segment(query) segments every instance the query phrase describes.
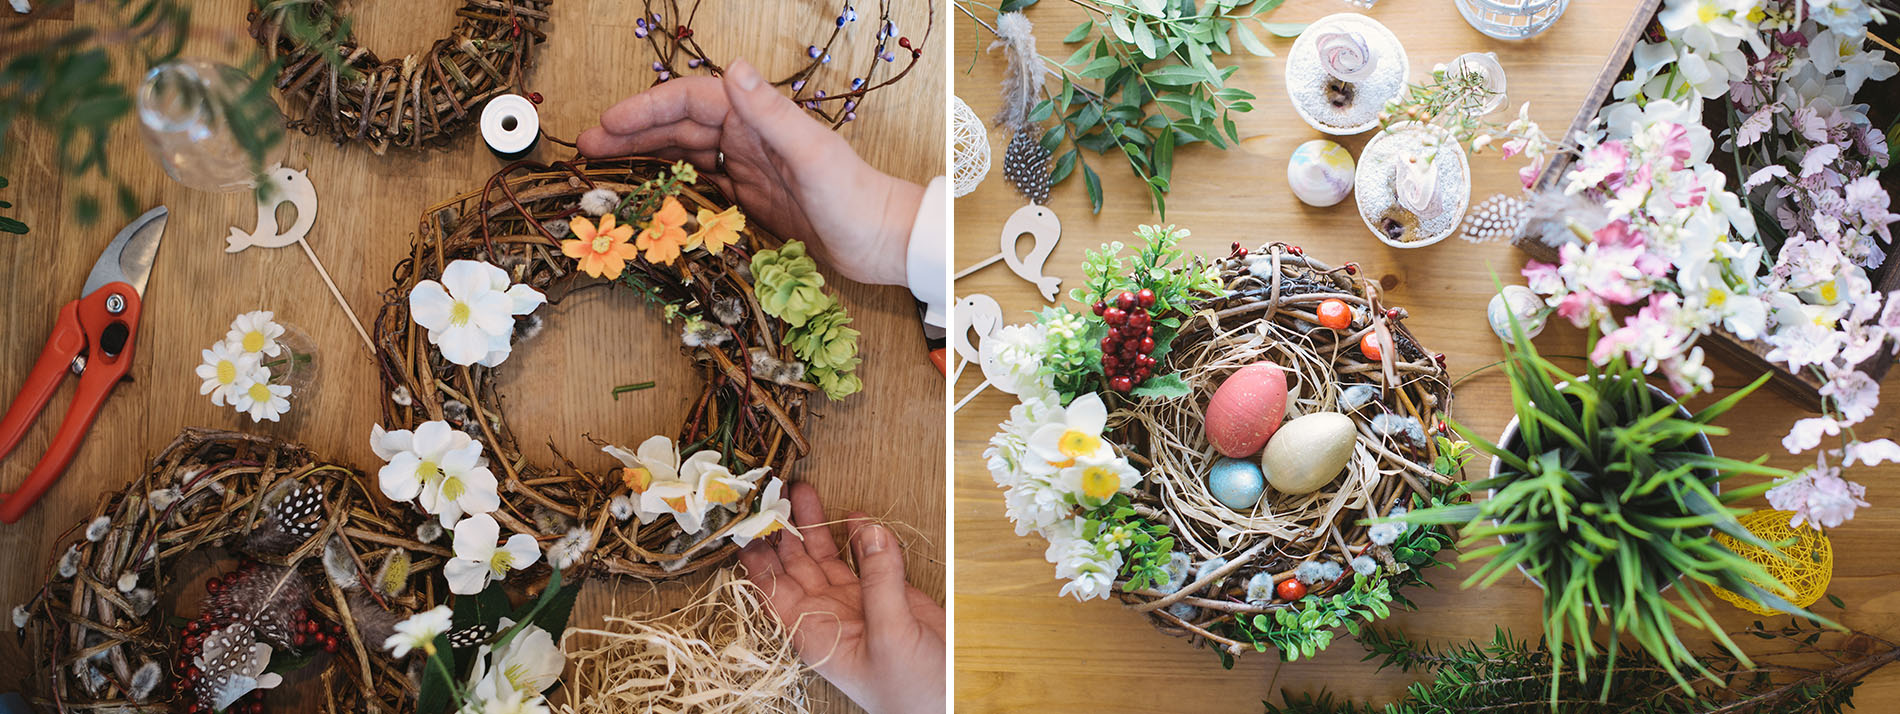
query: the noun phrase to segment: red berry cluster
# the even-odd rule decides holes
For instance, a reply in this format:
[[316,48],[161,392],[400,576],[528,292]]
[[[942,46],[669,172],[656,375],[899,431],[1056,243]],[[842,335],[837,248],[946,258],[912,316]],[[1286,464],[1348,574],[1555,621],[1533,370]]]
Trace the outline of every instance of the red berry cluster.
[[1114,297],[1112,304],[1106,300],[1095,303],[1092,310],[1108,324],[1109,333],[1101,342],[1103,368],[1111,390],[1126,394],[1151,377],[1156,361],[1150,354],[1157,348],[1153,335],[1152,318],[1148,310],[1154,306],[1156,299],[1153,290],[1144,288],[1136,292],[1122,291]]

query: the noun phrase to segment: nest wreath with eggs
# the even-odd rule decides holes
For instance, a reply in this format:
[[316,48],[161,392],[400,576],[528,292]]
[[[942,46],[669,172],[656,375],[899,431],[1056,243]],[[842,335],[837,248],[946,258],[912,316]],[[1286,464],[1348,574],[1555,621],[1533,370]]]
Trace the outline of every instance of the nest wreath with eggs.
[[412,713],[417,705],[410,663],[392,660],[382,646],[397,620],[447,598],[434,576],[449,555],[447,548],[413,540],[420,516],[384,500],[361,472],[327,462],[295,444],[235,432],[189,429],[180,434],[131,485],[102,497],[89,518],[63,535],[45,584],[13,614],[37,669],[30,697],[46,711],[199,712],[261,712],[265,690],[294,681],[308,708],[325,711]]
[[1041,312],[1035,325],[1008,325],[983,342],[984,371],[992,383],[1021,398],[984,455],[1019,532],[1044,535],[1064,593],[1082,600],[1113,597],[1149,616],[1160,631],[1206,643],[1227,659],[1247,650],[1276,650],[1286,659],[1311,656],[1328,645],[1336,631],[1387,615],[1452,538],[1442,530],[1380,521],[1452,495],[1463,452],[1459,442],[1435,436],[1451,395],[1442,359],[1421,347],[1404,325],[1405,311],[1382,304],[1376,284],[1361,278],[1355,264],[1332,267],[1283,242],[1209,261],[1178,247],[1187,231],[1155,226],[1137,230],[1146,243],[1131,257],[1115,242],[1085,257],[1085,286],[1075,294],[1094,314],[1058,307]]
[[[282,67],[274,84],[286,103],[302,110],[292,112],[288,125],[307,134],[325,133],[338,143],[361,142],[380,155],[391,145],[414,147],[442,144],[478,116],[481,104],[500,94],[519,93],[537,45],[542,42],[552,0],[463,0],[455,11],[457,21],[449,36],[434,42],[425,54],[383,59],[348,35],[338,0],[262,1],[249,15],[249,32],[267,52],[273,53]],[[317,42],[299,34],[326,38]]]
[[[676,518],[632,519],[614,503],[640,497],[645,484],[628,469],[590,474],[556,452],[559,467],[527,460],[516,427],[506,419],[494,366],[452,364],[412,318],[408,296],[420,283],[441,279],[446,266],[463,260],[484,261],[544,295],[550,307],[582,289],[631,289],[670,323],[690,360],[682,365],[703,383],[677,431],[678,456],[711,449],[733,474],[765,469],[780,479],[811,447],[802,426],[820,401],[856,392],[856,335],[839,302],[821,291],[823,282],[798,242],[783,242],[750,224],[739,229],[736,241],[717,254],[690,248],[666,263],[634,257],[615,278],[592,276],[563,251],[573,225],[616,217],[623,226],[651,225],[663,198],[704,213],[733,208],[732,202],[683,163],[632,157],[508,165],[478,189],[435,206],[424,215],[410,255],[393,271],[395,283],[372,330],[385,392],[383,427],[410,430],[427,421],[446,421],[479,441],[499,483],[500,507],[492,515],[505,529],[547,542],[584,529],[590,564],[606,572],[657,579],[683,575],[721,564],[738,552],[728,531],[760,507],[757,488],[726,508],[711,508],[702,528],[689,532]],[[517,343],[540,328],[538,316],[517,317],[511,338]],[[787,300],[826,306],[818,315],[790,316]],[[610,206],[590,205],[605,195]]]
[[[1385,616],[1392,602],[1407,604],[1398,590],[1421,581],[1419,574],[1452,539],[1443,531],[1388,525],[1375,537],[1372,521],[1449,494],[1461,459],[1440,451],[1452,443],[1432,438],[1452,396],[1442,357],[1425,350],[1404,326],[1405,310],[1382,304],[1376,284],[1359,277],[1356,264],[1332,267],[1283,242],[1250,253],[1240,249],[1216,264],[1224,294],[1194,304],[1173,342],[1170,365],[1193,392],[1183,399],[1146,398],[1123,404],[1109,415],[1107,437],[1146,473],[1133,499],[1133,510],[1169,527],[1175,545],[1169,580],[1140,589],[1116,588],[1124,604],[1148,615],[1162,632],[1204,640],[1229,656],[1248,650],[1278,649],[1284,658],[1310,657],[1329,642],[1332,630]],[[1284,419],[1270,437],[1222,452],[1211,444],[1209,419],[1222,386],[1244,368],[1270,362],[1284,378]],[[1217,498],[1210,475],[1222,460],[1260,463],[1267,471],[1263,494],[1249,507]],[[1344,469],[1327,462],[1309,482],[1284,491],[1273,470],[1309,468],[1302,451],[1326,451],[1326,429],[1300,426],[1316,421],[1342,425]]]

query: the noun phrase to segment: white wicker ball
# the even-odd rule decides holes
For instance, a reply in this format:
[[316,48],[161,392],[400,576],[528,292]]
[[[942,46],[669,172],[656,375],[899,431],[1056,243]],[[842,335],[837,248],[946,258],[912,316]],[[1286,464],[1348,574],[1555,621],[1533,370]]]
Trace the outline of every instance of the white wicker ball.
[[953,192],[954,197],[961,197],[971,192],[982,182],[989,172],[991,163],[991,150],[986,129],[983,122],[962,99],[952,96]]

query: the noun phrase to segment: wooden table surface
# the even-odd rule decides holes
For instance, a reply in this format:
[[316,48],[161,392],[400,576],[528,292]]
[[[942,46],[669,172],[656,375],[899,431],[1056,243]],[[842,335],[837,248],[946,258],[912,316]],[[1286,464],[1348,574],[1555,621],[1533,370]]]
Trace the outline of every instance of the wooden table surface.
[[[145,152],[133,123],[125,122],[112,138],[113,169],[145,206],[168,205],[172,216],[148,290],[131,381],[116,388],[66,477],[20,522],[0,530],[0,603],[8,609],[28,596],[46,574],[54,542],[106,492],[126,485],[185,426],[225,427],[300,442],[331,459],[372,472],[380,466],[367,439],[384,398],[366,350],[299,249],[222,252],[227,226],[252,227],[255,211],[249,194],[207,195],[172,183]],[[911,580],[939,600],[945,591],[944,422],[938,403],[944,380],[928,362],[911,296],[904,288],[857,286],[830,275],[862,333],[864,392],[817,415],[808,427],[814,449],[793,474],[816,484],[834,518],[856,509],[889,520],[907,543]],[[587,432],[631,447],[652,434],[673,434],[697,387],[671,328],[627,295],[594,292],[542,313],[550,326],[502,369],[508,417],[525,444],[552,442],[584,468],[607,468],[612,462],[581,438]],[[364,322],[370,322],[425,208],[479,185],[502,165],[471,130],[445,150],[372,152],[293,133],[284,163],[308,170],[321,200],[310,242]],[[2,195],[33,231],[25,237],[0,236],[0,390],[9,398],[25,380],[62,303],[77,296],[88,269],[125,218],[110,214],[92,227],[81,226],[68,208],[81,190],[101,191],[108,183],[62,177],[49,133],[24,125],[7,136],[0,169],[13,183]],[[632,0],[558,0],[527,87],[544,95],[543,129],[571,141],[612,103],[650,85],[651,49],[630,35],[642,4]],[[308,334],[320,351],[317,382],[297,395],[283,423],[258,425],[197,395],[199,351],[221,338],[232,316],[253,309],[275,310],[277,319]],[[944,56],[933,51],[905,81],[876,95],[841,132],[872,165],[919,183],[944,173]],[[833,0],[762,1],[751,3],[707,2],[695,24],[696,38],[714,58],[748,57],[770,76],[782,76],[804,60],[804,47],[832,30]],[[366,45],[386,57],[421,52],[451,29],[457,0],[354,3],[354,24]],[[243,27],[250,0],[199,0],[188,54],[237,62],[255,50]],[[604,613],[650,612],[682,603],[677,586],[655,589],[635,580],[596,580],[582,593],[575,624],[594,623]],[[73,393],[69,383],[0,471],[0,485],[19,484],[46,448]],[[25,661],[13,636],[0,645],[0,692],[21,687]],[[927,23],[925,0],[893,2],[898,25],[916,40]],[[874,6],[867,13],[840,59],[867,56],[876,18]],[[821,682],[812,691],[816,712],[854,711],[848,700]],[[67,16],[36,20],[38,33],[55,36],[72,26]],[[659,387],[611,399],[610,386],[649,380]],[[76,9],[80,22],[95,21],[111,3],[85,3]],[[834,63],[826,84],[848,84],[845,61]],[[933,48],[948,42],[940,0]],[[545,141],[539,160],[567,158]],[[548,450],[534,446],[526,456],[553,464]],[[122,65],[116,75],[129,83],[137,72]]]
[[[1344,633],[1316,660],[1282,665],[1273,654],[1249,656],[1227,672],[1212,652],[1155,632],[1143,617],[1112,602],[1061,599],[1040,538],[1015,536],[980,452],[1013,401],[990,390],[954,416],[956,695],[961,712],[1249,712],[1285,690],[1319,690],[1386,703],[1412,678],[1359,661],[1364,651]],[[1177,151],[1167,221],[1193,230],[1192,247],[1207,255],[1224,255],[1234,240],[1249,246],[1285,239],[1334,264],[1356,261],[1387,288],[1386,300],[1410,309],[1409,326],[1429,349],[1447,353],[1452,376],[1463,377],[1502,357],[1483,315],[1494,273],[1513,283],[1526,257],[1506,244],[1472,244],[1455,238],[1417,251],[1388,248],[1367,232],[1349,201],[1328,209],[1300,205],[1285,187],[1286,156],[1299,143],[1321,136],[1301,121],[1284,97],[1282,58],[1245,57],[1231,84],[1260,96],[1252,113],[1235,117],[1251,150],[1219,151],[1203,144]],[[1566,127],[1635,3],[1630,0],[1579,2],[1546,34],[1521,44],[1491,40],[1471,29],[1445,0],[1385,0],[1366,13],[1386,24],[1405,42],[1414,77],[1464,51],[1495,51],[1508,72],[1510,111],[1528,99],[1535,119],[1554,132]],[[1891,547],[1900,515],[1900,468],[1854,470],[1874,506],[1832,533],[1836,564],[1831,591],[1849,605],[1840,622],[1891,638],[1900,634],[1900,566]],[[1488,590],[1460,590],[1459,584],[1474,565],[1430,575],[1440,589],[1412,595],[1421,608],[1390,619],[1417,639],[1488,639],[1497,625],[1534,640],[1540,634],[1538,590],[1524,579],[1507,578]],[[1134,225],[1157,222],[1142,188],[1119,157],[1086,156],[1102,177],[1107,201],[1101,215],[1093,217],[1079,177],[1056,188],[1049,203],[1063,222],[1064,238],[1047,263],[1047,274],[1065,277],[1064,290],[1078,283],[1083,251],[1110,240],[1129,241]],[[1810,461],[1784,453],[1778,444],[1799,409],[1774,394],[1755,396],[1726,419],[1734,434],[1715,443],[1723,454],[1744,459],[1767,453],[1775,464],[1795,469]],[[956,201],[956,269],[994,254],[1002,222],[1024,203],[995,172],[976,191]],[[994,39],[960,15],[954,58],[954,92],[984,118],[996,111],[1003,58],[978,51]],[[1481,433],[1496,434],[1509,414],[1507,381],[1490,369],[1459,385],[1452,412]],[[957,282],[956,294],[984,293],[999,300],[1009,323],[1044,305],[1032,288],[999,264]],[[1064,59],[1075,49],[1059,41],[1083,18],[1069,3],[1046,1],[1029,10],[1044,55]],[[1515,189],[1516,167],[1492,154],[1474,158],[1474,200]],[[1900,711],[1900,667],[1871,676],[1855,698],[1861,711]],[[1862,438],[1893,436],[1900,399],[1900,377],[1886,379],[1887,404],[1860,429]],[[1354,9],[1339,1],[1320,0],[1283,6],[1269,20],[1303,22]],[[1537,343],[1549,355],[1579,355],[1583,336],[1566,325],[1553,325]],[[1717,364],[1717,385],[1732,389],[1751,378]],[[1718,603],[1725,624],[1742,627],[1754,616]],[[958,399],[982,379],[971,369],[952,392]],[[1357,154],[1369,134],[1342,141]],[[1283,57],[1292,41],[1272,40],[1268,44]],[[998,162],[1007,137],[991,135]],[[1480,457],[1469,471],[1479,475],[1487,463]]]

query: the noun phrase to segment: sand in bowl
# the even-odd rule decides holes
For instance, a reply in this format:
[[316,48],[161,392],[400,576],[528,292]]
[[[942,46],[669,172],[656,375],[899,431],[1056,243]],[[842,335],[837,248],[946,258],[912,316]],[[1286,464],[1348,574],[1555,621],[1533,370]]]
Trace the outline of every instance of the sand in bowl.
[[[1337,135],[1358,134],[1378,126],[1378,112],[1404,91],[1409,65],[1403,45],[1387,28],[1371,18],[1352,13],[1341,13],[1325,17],[1313,23],[1296,39],[1285,63],[1285,82],[1291,102],[1302,118],[1320,132]],[[1328,62],[1337,68],[1341,58],[1322,49],[1322,38],[1335,33],[1348,35],[1355,47],[1333,48],[1356,65],[1362,59],[1371,65],[1361,76],[1345,82],[1329,71]],[[1365,57],[1356,56],[1362,50]]]
[[[1456,141],[1436,130],[1415,124],[1396,124],[1369,142],[1361,154],[1355,179],[1355,192],[1361,217],[1372,232],[1389,245],[1406,248],[1422,247],[1442,240],[1456,230],[1467,207],[1470,191],[1468,161],[1462,148]],[[1406,156],[1431,155],[1431,170],[1436,173],[1435,189],[1426,216],[1401,206],[1397,185],[1401,168]]]

